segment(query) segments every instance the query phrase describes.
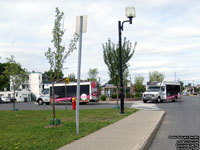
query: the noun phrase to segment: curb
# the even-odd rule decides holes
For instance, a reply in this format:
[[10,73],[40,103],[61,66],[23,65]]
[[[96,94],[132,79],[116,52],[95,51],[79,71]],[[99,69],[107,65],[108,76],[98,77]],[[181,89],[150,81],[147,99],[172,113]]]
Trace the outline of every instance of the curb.
[[166,113],[163,111],[163,113],[161,115],[160,119],[157,123],[153,129],[152,127],[152,129],[148,135],[144,138],[143,142],[139,143],[134,149],[135,150],[148,150],[155,136],[161,125],[163,120]]

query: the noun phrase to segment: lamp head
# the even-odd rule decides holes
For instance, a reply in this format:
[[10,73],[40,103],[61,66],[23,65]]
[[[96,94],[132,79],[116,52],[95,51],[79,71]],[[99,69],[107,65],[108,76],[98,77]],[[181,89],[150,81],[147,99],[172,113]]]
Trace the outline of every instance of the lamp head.
[[135,8],[133,7],[126,7],[125,12],[127,18],[129,18],[130,22],[131,25],[132,23],[132,18],[135,18],[136,16],[135,12]]

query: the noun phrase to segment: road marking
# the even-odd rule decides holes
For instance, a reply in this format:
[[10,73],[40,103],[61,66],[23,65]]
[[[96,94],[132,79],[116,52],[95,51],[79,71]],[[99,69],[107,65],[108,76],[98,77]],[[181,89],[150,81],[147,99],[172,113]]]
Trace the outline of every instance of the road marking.
[[134,108],[144,110],[161,110],[156,104],[148,103],[144,103],[140,101],[138,102],[133,102],[132,106],[129,108]]

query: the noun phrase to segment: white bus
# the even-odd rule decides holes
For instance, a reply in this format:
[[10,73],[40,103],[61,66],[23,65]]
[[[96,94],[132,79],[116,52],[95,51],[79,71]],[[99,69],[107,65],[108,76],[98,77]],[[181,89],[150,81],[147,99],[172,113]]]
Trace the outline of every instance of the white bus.
[[181,93],[181,89],[180,84],[179,82],[168,82],[166,81],[162,82],[158,82],[154,81],[152,82],[147,82],[146,91],[142,95],[143,102],[146,103],[148,101],[154,101],[160,103],[158,102],[169,101],[176,101],[176,100],[181,98],[180,93]]
[[[67,102],[72,102],[72,98],[76,98],[76,95],[77,83],[71,83],[66,85],[65,83],[55,83],[54,86],[55,102],[64,102],[69,101]],[[96,82],[81,82],[80,85],[80,103],[97,102],[99,99],[99,94]],[[52,85],[50,85],[48,89],[44,89],[42,93],[37,99],[37,101],[39,105],[43,105],[44,103],[48,105],[49,104],[52,102]]]

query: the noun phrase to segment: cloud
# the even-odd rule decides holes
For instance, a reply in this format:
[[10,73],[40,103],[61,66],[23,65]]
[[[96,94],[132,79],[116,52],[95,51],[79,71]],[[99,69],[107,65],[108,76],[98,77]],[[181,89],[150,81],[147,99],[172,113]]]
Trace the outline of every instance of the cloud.
[[[75,31],[76,21],[76,16],[81,15],[88,15],[87,33],[83,34],[82,73],[82,78],[87,78],[87,73],[90,68],[98,68],[102,80],[109,80],[107,67],[104,63],[102,53],[103,55],[102,43],[105,43],[110,37],[113,42],[118,43],[118,21],[126,20],[125,13],[125,7],[129,6],[135,6],[136,10],[136,18],[133,19],[133,24],[124,23],[124,30],[121,34],[133,43],[138,42],[134,56],[129,62],[131,75],[143,74],[148,78],[148,72],[156,70],[166,73],[167,79],[173,80],[174,76],[174,72],[177,72],[177,79],[180,74],[180,79],[189,82],[193,80],[198,80],[195,82],[200,82],[200,74],[197,70],[200,66],[198,62],[199,58],[199,54],[200,44],[199,45],[200,33],[199,29],[200,23],[199,16],[200,10],[199,6],[200,2],[196,0],[143,0],[127,0],[126,3],[119,0],[101,1],[84,0],[86,1],[75,0],[71,1],[67,0],[54,0],[50,1],[42,0],[20,0],[16,1],[10,0],[5,1],[0,1],[0,52],[1,62],[5,61],[5,58],[15,54],[15,59],[30,71],[34,70],[43,72],[49,69],[49,65],[44,55],[48,47],[53,47],[51,42],[52,36],[52,30],[55,17],[55,7],[59,6],[60,10],[64,11],[65,15],[65,27],[66,31],[62,42],[67,46]],[[72,72],[77,73],[77,65],[78,51],[74,51],[67,59],[64,66],[70,68],[63,71],[66,75]]]

